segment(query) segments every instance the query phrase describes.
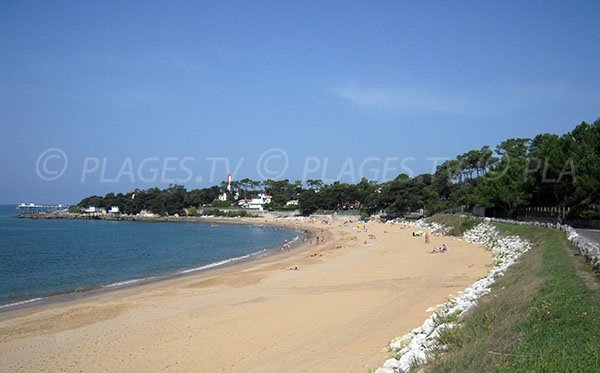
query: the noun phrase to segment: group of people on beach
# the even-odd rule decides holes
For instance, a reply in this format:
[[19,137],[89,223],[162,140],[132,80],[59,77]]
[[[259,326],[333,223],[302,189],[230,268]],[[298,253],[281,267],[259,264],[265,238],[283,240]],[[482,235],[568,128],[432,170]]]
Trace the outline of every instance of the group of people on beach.
[[442,244],[442,246],[438,248],[434,248],[430,253],[434,254],[435,253],[445,253],[447,250],[447,248],[445,244]]
[[[321,244],[321,245],[325,243],[325,236],[323,232],[323,230],[320,234],[316,235],[315,240],[317,245]],[[312,240],[311,243],[312,245]]]
[[[376,236],[373,234],[369,234],[368,236],[369,240],[376,240]],[[372,243],[371,241],[365,240],[364,239],[363,245],[371,245]]]
[[[445,253],[448,249],[445,244],[441,244],[443,245],[438,248],[439,247],[435,247],[428,253]],[[425,244],[429,244],[430,243],[430,239],[429,232],[425,232],[424,234],[424,238]],[[413,233],[413,236],[417,236],[414,231]]]

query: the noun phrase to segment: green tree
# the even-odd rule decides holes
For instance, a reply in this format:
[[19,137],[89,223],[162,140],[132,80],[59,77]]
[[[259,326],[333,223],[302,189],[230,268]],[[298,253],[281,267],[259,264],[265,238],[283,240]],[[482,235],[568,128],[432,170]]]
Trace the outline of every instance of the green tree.
[[320,190],[324,185],[323,181],[320,179],[308,179],[306,182],[307,185],[309,189],[318,190]]
[[290,183],[288,179],[280,180],[276,180],[268,179],[263,182],[264,191],[268,195],[273,196],[272,203],[277,206],[283,206],[286,202],[295,198],[297,194],[298,185]]
[[497,146],[496,151],[500,156],[500,160],[482,179],[475,191],[474,199],[487,207],[497,206],[511,215],[514,215],[520,207],[527,205],[530,199],[531,193],[532,178],[527,169],[527,157],[529,144],[531,140],[526,138],[507,139]]
[[299,208],[302,215],[307,216],[314,213],[319,209],[323,209],[323,202],[321,201],[321,197],[320,193],[312,189],[306,189],[299,197]]
[[539,134],[531,142],[527,165],[528,171],[533,177],[532,205],[541,206],[565,206],[574,192],[573,178],[572,175],[565,175],[564,171],[566,167],[570,167],[572,160],[570,141],[563,137],[552,134]]
[[574,191],[573,198],[571,203],[575,211],[580,214],[587,214],[586,212],[600,203],[600,118],[591,125],[583,122],[574,129],[571,133],[566,136],[567,140],[572,151],[574,170]]
[[103,197],[95,195],[89,197],[87,197],[81,200],[78,205],[83,208],[92,207],[106,208],[106,204]]

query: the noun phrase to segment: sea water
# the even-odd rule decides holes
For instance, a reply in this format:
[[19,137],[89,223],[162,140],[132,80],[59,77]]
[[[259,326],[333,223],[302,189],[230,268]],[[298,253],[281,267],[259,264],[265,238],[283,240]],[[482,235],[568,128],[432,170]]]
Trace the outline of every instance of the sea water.
[[13,217],[18,213],[15,205],[0,205],[0,309],[16,303],[23,303],[58,294],[70,293],[102,287],[113,287],[146,279],[180,273],[186,273],[265,254],[267,250],[295,238],[297,234],[292,231],[254,225],[221,224],[215,227],[204,223],[142,222],[122,221],[21,219]]

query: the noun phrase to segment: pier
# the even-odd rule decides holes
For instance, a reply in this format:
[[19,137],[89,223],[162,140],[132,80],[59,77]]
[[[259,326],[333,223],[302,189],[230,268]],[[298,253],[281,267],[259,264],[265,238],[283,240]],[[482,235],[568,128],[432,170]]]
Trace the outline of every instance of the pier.
[[54,205],[48,205],[32,203],[22,203],[17,206],[17,211],[18,209],[20,214],[32,214],[44,212],[49,212],[59,210],[67,209],[71,206],[62,204]]

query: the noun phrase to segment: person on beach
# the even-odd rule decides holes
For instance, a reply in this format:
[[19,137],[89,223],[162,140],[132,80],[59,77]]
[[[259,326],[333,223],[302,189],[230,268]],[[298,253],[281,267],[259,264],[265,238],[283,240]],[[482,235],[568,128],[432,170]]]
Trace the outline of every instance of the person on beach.
[[425,243],[428,244],[429,242],[429,235],[427,231],[425,234]]

